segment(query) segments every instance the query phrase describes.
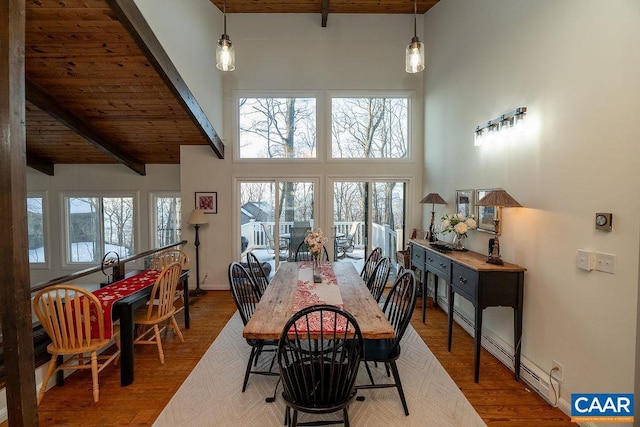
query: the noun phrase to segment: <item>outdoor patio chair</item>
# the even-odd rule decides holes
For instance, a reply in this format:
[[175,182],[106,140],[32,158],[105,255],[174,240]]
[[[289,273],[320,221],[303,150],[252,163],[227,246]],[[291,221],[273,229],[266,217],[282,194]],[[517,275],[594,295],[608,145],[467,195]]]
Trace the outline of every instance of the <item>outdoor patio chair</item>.
[[267,226],[263,223],[261,223],[266,241],[267,247],[267,252],[271,254],[275,254],[276,247],[278,248],[279,254],[281,258],[286,256],[288,252],[288,243],[287,239],[281,238],[279,239],[279,243],[280,244],[276,245],[273,235],[269,230]]
[[347,254],[353,252],[355,247],[355,238],[361,221],[354,221],[347,235],[343,237],[336,238],[336,246],[335,244],[337,255],[336,253],[337,258],[342,258],[348,256]]

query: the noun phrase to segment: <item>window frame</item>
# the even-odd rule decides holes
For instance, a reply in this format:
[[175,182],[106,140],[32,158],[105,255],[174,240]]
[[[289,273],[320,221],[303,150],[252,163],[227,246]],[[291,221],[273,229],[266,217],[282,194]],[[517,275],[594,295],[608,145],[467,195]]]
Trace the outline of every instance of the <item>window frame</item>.
[[[327,131],[329,136],[326,151],[327,162],[334,162],[338,163],[347,162],[395,162],[402,163],[413,162],[414,148],[415,142],[413,136],[414,134],[413,129],[415,125],[413,114],[413,106],[416,96],[415,91],[391,90],[331,90],[327,92],[325,110],[326,120],[328,128]],[[407,99],[407,155],[405,158],[359,157],[333,157],[333,135],[332,128],[333,124],[332,115],[332,102],[334,98],[396,98]]]
[[[89,191],[85,192],[60,192],[60,214],[62,235],[60,241],[61,246],[60,250],[62,255],[61,263],[62,269],[72,269],[76,270],[80,267],[87,267],[94,266],[100,262],[71,262],[69,250],[69,213],[67,207],[67,198],[122,198],[131,197],[133,201],[132,235],[134,240],[132,250],[133,254],[139,253],[140,241],[140,227],[139,221],[140,215],[139,192],[135,191],[119,191],[115,192],[103,191]],[[101,233],[104,233],[103,225],[104,223],[104,217],[101,212]],[[102,235],[102,243],[104,243],[104,234]]]
[[29,191],[27,194],[27,198],[42,198],[42,210],[43,244],[43,248],[45,260],[44,262],[33,262],[29,261],[29,269],[49,269],[51,264],[51,257],[49,233],[49,216],[48,195],[48,191]]
[[[317,163],[322,161],[325,157],[326,145],[320,142],[325,140],[324,135],[326,131],[322,111],[324,111],[324,96],[322,91],[298,91],[284,90],[282,91],[235,91],[233,97],[233,133],[234,137],[233,146],[233,162],[244,163],[285,163],[289,162],[302,163],[308,162]],[[314,98],[316,101],[316,140],[315,157],[301,158],[248,158],[240,157],[240,121],[239,100],[242,98]]]
[[160,247],[157,241],[157,229],[156,206],[156,198],[161,197],[167,198],[171,197],[175,199],[179,198],[181,208],[178,216],[176,217],[181,228],[181,237],[174,243],[179,243],[182,239],[182,232],[184,231],[182,228],[183,202],[180,191],[154,191],[149,193],[149,248],[156,248]]

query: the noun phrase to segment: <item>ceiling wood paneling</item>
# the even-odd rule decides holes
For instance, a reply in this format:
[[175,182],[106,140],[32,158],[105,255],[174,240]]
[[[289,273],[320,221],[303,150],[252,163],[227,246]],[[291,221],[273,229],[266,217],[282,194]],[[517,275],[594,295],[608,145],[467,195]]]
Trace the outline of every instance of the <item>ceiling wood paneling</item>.
[[[121,3],[126,7],[133,5],[132,1],[110,2],[103,0],[69,0],[64,1],[38,0],[26,2],[25,70],[27,82],[31,82],[46,95],[46,100],[27,89],[27,115],[27,158],[34,164],[112,163],[122,163],[140,174],[144,174],[144,164],[179,163],[180,145],[210,145],[221,142],[206,119],[203,128],[201,111],[192,112],[177,94],[186,90],[168,86],[163,72],[158,72],[162,59],[151,57],[147,46],[141,47],[129,30],[130,22],[121,22],[120,10],[110,4]],[[197,103],[191,102],[198,111]]]
[[[258,1],[252,0],[226,0],[226,13],[321,13],[323,5],[323,0],[262,0]],[[362,0],[358,1],[342,0],[327,0],[329,14],[339,13],[360,14],[414,14],[414,2],[407,0]],[[417,0],[417,13],[423,14],[438,2],[438,0]],[[219,9],[223,11],[223,0],[211,0]]]

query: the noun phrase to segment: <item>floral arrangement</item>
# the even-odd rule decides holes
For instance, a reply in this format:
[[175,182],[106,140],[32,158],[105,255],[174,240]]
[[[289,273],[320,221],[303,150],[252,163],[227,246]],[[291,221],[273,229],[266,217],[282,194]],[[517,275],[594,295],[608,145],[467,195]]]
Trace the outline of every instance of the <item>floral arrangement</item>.
[[318,257],[320,255],[325,243],[327,242],[327,238],[324,235],[321,229],[314,230],[309,230],[304,242],[308,245],[309,251],[314,257]]
[[467,231],[471,229],[475,229],[477,225],[476,221],[473,215],[467,217],[460,213],[456,214],[446,214],[442,216],[441,220],[442,232],[447,233],[451,232],[455,232],[459,236],[467,237]]

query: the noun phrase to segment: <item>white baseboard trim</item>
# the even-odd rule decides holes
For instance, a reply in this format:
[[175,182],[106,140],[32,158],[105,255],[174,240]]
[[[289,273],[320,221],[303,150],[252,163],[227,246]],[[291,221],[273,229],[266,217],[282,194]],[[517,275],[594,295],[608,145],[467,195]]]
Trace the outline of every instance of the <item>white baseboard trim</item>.
[[[520,379],[524,382],[544,399],[553,407],[556,399],[551,400],[549,376],[540,368],[521,354],[521,360]],[[483,347],[513,372],[515,372],[514,363],[514,349],[491,331],[486,328],[482,329],[482,339],[481,343]],[[473,337],[474,335],[474,321],[454,308],[454,320],[468,333]],[[559,397],[556,406],[569,417],[571,413],[570,403],[564,399]],[[438,306],[448,313],[448,302],[444,297],[438,296]],[[597,426],[591,423],[580,424],[582,426]]]

